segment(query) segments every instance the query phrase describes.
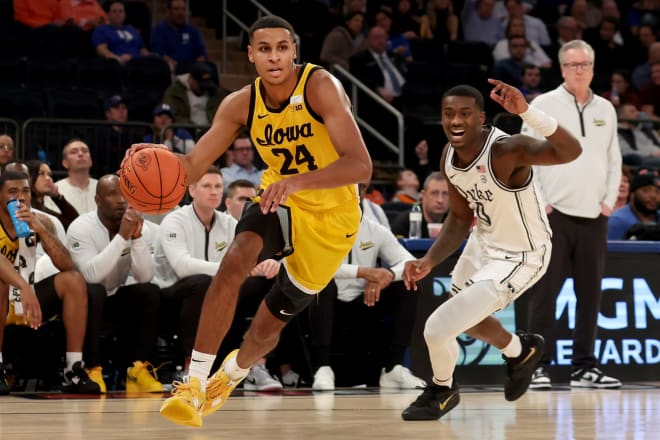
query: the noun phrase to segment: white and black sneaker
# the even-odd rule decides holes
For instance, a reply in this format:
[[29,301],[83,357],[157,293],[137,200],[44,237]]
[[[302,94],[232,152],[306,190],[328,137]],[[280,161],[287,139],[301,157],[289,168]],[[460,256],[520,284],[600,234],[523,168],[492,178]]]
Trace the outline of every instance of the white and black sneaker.
[[607,376],[595,366],[591,368],[584,368],[574,371],[571,375],[571,379],[570,386],[576,388],[616,389],[622,387],[622,383],[616,378]]
[[244,390],[259,391],[269,391],[267,392],[281,391],[283,387],[282,383],[270,374],[266,366],[260,363],[258,363],[253,366],[243,382],[243,386]]
[[530,383],[529,388],[535,390],[548,390],[552,388],[551,378],[545,367],[539,365],[534,372]]
[[74,363],[71,370],[65,373],[65,381],[62,387],[62,392],[73,394],[100,394],[101,392],[99,385],[90,379],[84,368],[84,364],[80,361]]

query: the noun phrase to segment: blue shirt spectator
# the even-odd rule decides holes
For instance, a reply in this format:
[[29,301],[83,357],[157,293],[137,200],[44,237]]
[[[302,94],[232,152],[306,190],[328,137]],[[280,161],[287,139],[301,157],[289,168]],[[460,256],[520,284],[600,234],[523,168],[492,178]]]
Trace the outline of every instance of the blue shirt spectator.
[[175,66],[177,62],[185,62],[204,61],[208,58],[204,42],[198,29],[193,26],[186,23],[186,5],[184,0],[171,0],[168,4],[168,15],[167,19],[156,25],[152,31],[151,38],[151,50],[164,58],[171,66]]
[[660,223],[660,213],[658,210],[658,193],[659,189],[656,185],[656,178],[651,174],[644,174],[634,176],[630,186],[630,202],[625,206],[613,212],[608,222],[608,240],[621,240],[625,239],[625,233],[633,226],[637,224],[656,224]]
[[124,24],[126,16],[125,11],[125,7],[123,1],[111,1],[109,5],[108,14],[108,20],[109,24],[105,24],[97,26],[92,34],[92,43],[98,55],[103,57],[115,59],[122,64],[136,57],[149,55],[149,53],[139,32],[133,26]]

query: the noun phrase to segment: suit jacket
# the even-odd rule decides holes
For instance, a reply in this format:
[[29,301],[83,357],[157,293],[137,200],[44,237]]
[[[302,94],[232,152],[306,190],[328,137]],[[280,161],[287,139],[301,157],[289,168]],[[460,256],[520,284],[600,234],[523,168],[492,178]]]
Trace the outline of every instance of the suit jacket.
[[350,72],[371,89],[374,90],[384,86],[384,75],[379,65],[370,50],[366,49],[351,56],[349,60]]

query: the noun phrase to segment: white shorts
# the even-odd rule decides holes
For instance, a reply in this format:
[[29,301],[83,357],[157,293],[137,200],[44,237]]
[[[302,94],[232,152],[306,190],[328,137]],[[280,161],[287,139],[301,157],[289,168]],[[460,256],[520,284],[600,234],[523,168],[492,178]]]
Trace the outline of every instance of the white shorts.
[[538,281],[545,273],[549,264],[552,246],[550,240],[536,251],[522,252],[511,252],[490,246],[482,241],[477,234],[471,234],[462,253],[457,262],[452,272],[452,280],[451,293],[456,294],[465,288],[477,282],[488,280],[493,281],[499,294],[502,295],[502,303],[508,305]]

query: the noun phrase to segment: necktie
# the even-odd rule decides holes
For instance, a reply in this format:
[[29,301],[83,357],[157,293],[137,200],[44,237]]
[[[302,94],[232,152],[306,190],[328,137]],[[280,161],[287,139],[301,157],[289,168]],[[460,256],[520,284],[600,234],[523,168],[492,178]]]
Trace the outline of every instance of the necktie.
[[395,69],[387,57],[388,56],[384,53],[380,55],[381,59],[381,63],[383,68],[385,72],[389,77],[391,81],[393,90],[396,95],[400,95],[401,91],[401,83],[398,78],[398,76],[394,70]]

